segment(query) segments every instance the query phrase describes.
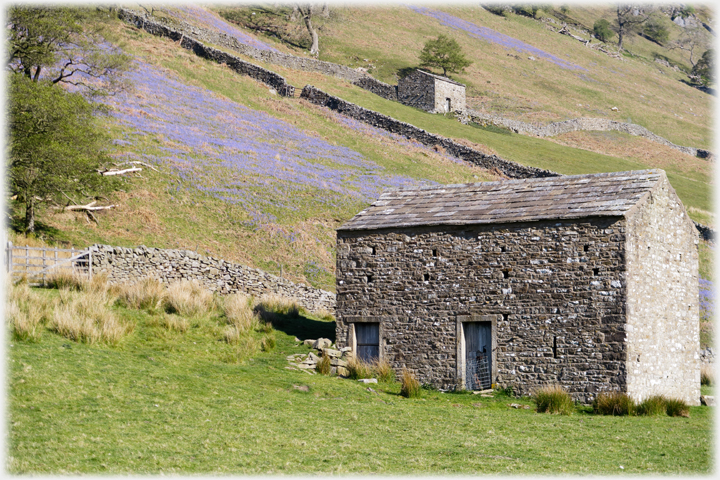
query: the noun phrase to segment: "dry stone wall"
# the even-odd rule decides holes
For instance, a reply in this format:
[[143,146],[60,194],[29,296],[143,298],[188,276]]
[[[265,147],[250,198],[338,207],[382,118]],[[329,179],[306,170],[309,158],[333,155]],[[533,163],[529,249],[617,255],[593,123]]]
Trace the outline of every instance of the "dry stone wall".
[[200,255],[193,251],[151,248],[143,246],[131,248],[103,245],[93,245],[90,249],[92,253],[92,268],[94,274],[105,273],[111,283],[133,283],[142,278],[156,278],[166,283],[184,280],[195,280],[211,291],[224,295],[240,292],[255,296],[266,294],[275,294],[296,299],[302,306],[311,311],[325,310],[331,312],[335,312],[335,294],[309,286],[295,283],[280,277],[255,269],[207,256]]
[[389,361],[394,368],[408,367],[422,382],[432,383],[441,388],[463,386],[463,378],[459,376],[458,323],[461,317],[496,317],[495,376],[492,381],[501,387],[512,387],[517,394],[528,394],[538,386],[559,383],[565,386],[575,399],[589,403],[599,391],[624,390],[626,381],[624,314],[626,294],[624,263],[625,221],[621,217],[485,226],[480,225],[406,228],[372,231],[339,231],[337,253],[337,303],[336,340],[338,347],[350,346],[352,326],[356,321],[380,321],[380,358]]
[[524,166],[501,158],[495,155],[488,155],[455,142],[447,138],[431,133],[407,123],[396,120],[391,117],[369,110],[337,97],[332,96],[312,86],[308,85],[302,89],[301,97],[317,105],[324,106],[357,120],[402,136],[416,140],[425,145],[442,147],[448,154],[487,169],[496,169],[511,178],[534,178],[559,176],[558,173],[533,167]]
[[505,118],[492,114],[473,111],[468,111],[469,117],[476,122],[487,122],[510,129],[514,132],[542,137],[553,136],[575,131],[617,131],[635,136],[644,137],[656,143],[668,146],[683,153],[701,158],[712,158],[712,153],[707,150],[677,145],[639,125],[615,121],[608,119],[584,117],[558,122],[551,123],[545,126],[532,124]]

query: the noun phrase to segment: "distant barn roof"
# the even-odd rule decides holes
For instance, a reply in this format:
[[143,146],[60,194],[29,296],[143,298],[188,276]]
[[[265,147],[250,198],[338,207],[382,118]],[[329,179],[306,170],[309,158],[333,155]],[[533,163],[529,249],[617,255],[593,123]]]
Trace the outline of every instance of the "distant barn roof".
[[465,87],[466,85],[451,79],[447,77],[429,72],[424,70],[418,69],[416,69],[416,71],[439,80]]
[[368,208],[359,213],[337,230],[371,230],[395,227],[410,227],[430,225],[456,225],[506,223],[558,219],[570,219],[597,216],[623,216],[665,177],[664,170],[649,170],[515,180],[391,190],[385,193]]

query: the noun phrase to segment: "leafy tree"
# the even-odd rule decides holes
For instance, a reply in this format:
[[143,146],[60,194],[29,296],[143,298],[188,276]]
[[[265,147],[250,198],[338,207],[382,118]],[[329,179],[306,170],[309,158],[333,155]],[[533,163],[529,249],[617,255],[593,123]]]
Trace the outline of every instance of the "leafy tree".
[[699,77],[702,84],[706,86],[714,84],[714,53],[713,49],[709,49],[704,52],[702,56],[694,66],[692,70],[692,75]]
[[650,16],[651,11],[651,7],[642,7],[642,8],[632,5],[618,5],[616,9],[616,22],[615,29],[618,36],[618,49],[623,51],[623,44],[625,36],[641,27],[641,25],[647,21]]
[[435,67],[443,69],[443,76],[450,72],[460,73],[468,66],[473,62],[467,60],[462,52],[459,44],[455,40],[441,34],[437,39],[427,41],[419,56],[421,67]]
[[123,87],[119,74],[129,66],[129,57],[108,44],[102,37],[102,24],[97,17],[100,13],[90,9],[62,7],[24,6],[14,6],[9,9],[7,23],[9,40],[8,45],[9,54],[8,65],[11,71],[22,74],[36,82],[43,78],[49,79],[53,84],[60,83],[71,84],[93,93],[106,93],[115,91]]
[[596,38],[602,42],[606,42],[610,40],[614,36],[614,32],[610,29],[610,23],[605,19],[598,19],[594,24],[593,28],[593,32]]
[[8,174],[11,193],[25,206],[24,228],[27,233],[35,230],[36,206],[39,202],[63,202],[67,197],[90,196],[87,192],[99,192],[112,186],[113,182],[97,173],[97,169],[107,158],[103,152],[103,146],[108,142],[105,134],[95,126],[95,113],[97,106],[88,102],[80,93],[71,93],[55,86],[48,80],[34,81],[23,74],[10,74],[9,107],[9,153]]
[[661,45],[665,43],[669,38],[670,31],[666,23],[662,17],[652,17],[644,24],[643,31],[644,36]]

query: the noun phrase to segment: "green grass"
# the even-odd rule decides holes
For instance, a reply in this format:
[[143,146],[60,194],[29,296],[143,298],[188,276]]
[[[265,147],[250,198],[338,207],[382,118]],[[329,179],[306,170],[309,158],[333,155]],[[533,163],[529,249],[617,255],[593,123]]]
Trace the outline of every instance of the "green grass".
[[37,344],[14,340],[8,343],[8,472],[15,474],[233,473],[237,474],[364,473],[400,474],[557,473],[589,474],[646,473],[708,474],[712,467],[712,409],[691,406],[689,418],[653,417],[602,417],[580,408],[571,416],[540,415],[529,409],[513,409],[508,404],[532,405],[528,398],[515,399],[500,394],[491,399],[467,393],[444,393],[424,389],[420,399],[403,399],[398,382],[373,384],[374,393],[358,382],[288,370],[287,355],[309,351],[293,338],[333,337],[333,323],[312,315],[285,316],[273,323],[276,348],[233,363],[227,360],[235,347],[222,341],[221,321],[212,318],[196,319],[185,333],[169,330],[149,313],[115,306],[115,312],[137,328],[117,346],[75,343],[44,329]]

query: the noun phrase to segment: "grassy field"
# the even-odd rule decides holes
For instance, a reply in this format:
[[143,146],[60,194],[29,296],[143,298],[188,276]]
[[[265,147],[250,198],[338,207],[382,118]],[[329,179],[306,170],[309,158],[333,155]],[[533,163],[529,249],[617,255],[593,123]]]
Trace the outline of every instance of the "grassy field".
[[[708,407],[690,407],[690,417],[611,417],[592,414],[589,409],[578,405],[570,416],[535,413],[531,399],[423,390],[420,399],[402,398],[398,382],[364,385],[354,381],[287,369],[287,355],[309,351],[297,339],[335,336],[332,319],[303,312],[274,315],[271,327],[260,322],[248,335],[256,340],[232,345],[223,339],[228,322],[221,313],[171,314],[176,321],[171,326],[163,310],[137,310],[111,302],[108,311],[130,328],[114,347],[103,341],[91,343],[75,342],[53,331],[52,320],[42,322],[34,341],[12,338],[8,345],[8,471],[13,474],[167,474],[174,473],[297,474],[306,473],[539,474],[709,474],[712,469],[712,415]],[[33,289],[36,304],[51,302],[70,295],[54,289]],[[257,343],[270,336],[275,341],[262,352]],[[172,328],[185,319],[186,330]],[[513,408],[509,404],[528,405],[531,409]]]

